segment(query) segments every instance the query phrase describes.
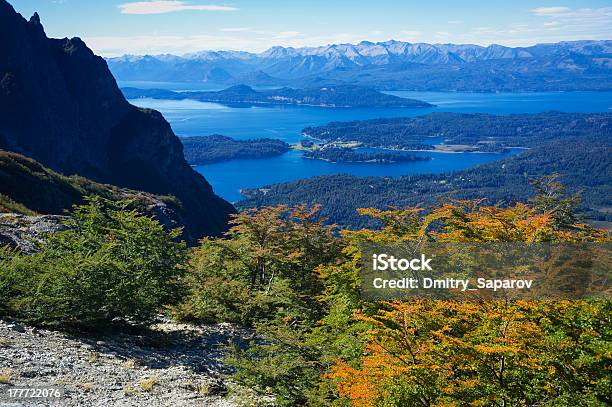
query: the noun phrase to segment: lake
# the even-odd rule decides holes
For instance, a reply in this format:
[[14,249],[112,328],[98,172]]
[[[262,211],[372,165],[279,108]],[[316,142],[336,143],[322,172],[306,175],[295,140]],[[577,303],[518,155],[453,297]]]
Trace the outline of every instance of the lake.
[[[158,110],[166,117],[179,137],[200,135],[221,134],[239,139],[266,137],[280,139],[290,143],[295,143],[302,139],[300,132],[304,127],[322,125],[332,121],[347,121],[386,117],[416,116],[434,112],[484,112],[496,114],[531,113],[554,110],[573,112],[612,111],[612,92],[553,92],[531,93],[464,93],[394,91],[388,93],[405,97],[423,100],[436,105],[436,107],[421,109],[391,108],[329,108],[286,106],[254,107],[229,107],[217,104],[186,100],[177,101],[171,100],[139,99],[131,100],[133,104]],[[249,160],[235,160],[195,167],[212,185],[217,194],[232,202],[241,200],[240,189],[259,187],[273,183],[284,182],[318,175],[346,173],[361,176],[397,176],[409,174],[436,173],[459,170],[500,159],[509,155],[519,153],[519,148],[502,153],[441,153],[419,152],[415,154],[430,156],[431,160],[425,161],[394,163],[335,163],[301,158],[301,152],[291,151],[281,156],[265,159]],[[185,84],[172,86],[167,84],[166,88],[180,90],[190,89],[193,85]],[[145,87],[146,83],[138,83],[139,87]]]

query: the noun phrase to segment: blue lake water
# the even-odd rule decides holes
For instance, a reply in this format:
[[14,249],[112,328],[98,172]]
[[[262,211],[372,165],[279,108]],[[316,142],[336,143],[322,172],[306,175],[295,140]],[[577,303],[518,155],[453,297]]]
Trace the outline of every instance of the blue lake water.
[[[395,91],[390,93],[400,96],[419,99],[435,104],[434,108],[420,109],[392,108],[331,108],[280,106],[239,108],[187,100],[180,101],[145,99],[130,100],[133,104],[156,109],[162,112],[178,136],[221,134],[240,139],[265,137],[281,139],[292,144],[302,139],[300,132],[304,127],[325,124],[332,121],[345,121],[387,117],[417,116],[436,111],[461,112],[485,112],[497,114],[532,113],[553,110],[576,112],[612,111],[612,92],[557,92],[535,93],[459,93]],[[240,189],[256,187],[319,175],[346,173],[361,176],[398,176],[407,174],[436,173],[459,170],[500,159],[521,150],[515,149],[502,154],[490,153],[438,153],[420,152],[416,154],[430,156],[432,160],[426,161],[395,163],[335,163],[301,158],[301,152],[291,151],[279,157],[253,160],[237,160],[195,167],[208,179],[217,194],[233,202],[241,198]],[[167,85],[167,89],[186,90],[193,84]]]

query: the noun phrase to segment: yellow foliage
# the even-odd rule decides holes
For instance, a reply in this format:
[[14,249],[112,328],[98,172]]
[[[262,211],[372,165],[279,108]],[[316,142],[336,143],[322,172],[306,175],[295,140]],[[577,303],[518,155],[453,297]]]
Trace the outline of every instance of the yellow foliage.
[[[547,375],[559,374],[559,362],[554,355],[559,352],[571,352],[580,339],[569,336],[551,337],[547,330],[549,325],[583,315],[600,317],[602,305],[585,301],[543,301],[519,300],[512,302],[502,301],[437,301],[412,298],[408,300],[379,302],[356,313],[353,320],[368,324],[369,329],[363,333],[366,345],[357,364],[337,359],[326,377],[334,382],[338,394],[355,406],[400,405],[446,406],[461,405],[490,405],[507,398],[511,388],[521,381],[538,380],[543,381],[542,391],[552,394],[559,391],[559,385],[553,381],[546,382]],[[424,216],[422,208],[394,209],[390,210],[362,209],[359,213],[380,220],[384,226],[380,229],[343,232],[351,243],[345,252],[354,254],[347,268],[359,269],[361,261],[357,247],[364,241],[376,243],[410,241],[425,239],[442,242],[548,242],[611,241],[609,233],[579,223],[565,229],[558,228],[551,213],[542,213],[527,204],[518,203],[510,207],[484,206],[482,200],[448,202]],[[322,278],[332,278],[335,273],[349,273],[341,266],[320,269]],[[581,336],[597,339],[600,332],[587,326],[581,328]],[[610,359],[610,351],[602,351],[595,360]]]

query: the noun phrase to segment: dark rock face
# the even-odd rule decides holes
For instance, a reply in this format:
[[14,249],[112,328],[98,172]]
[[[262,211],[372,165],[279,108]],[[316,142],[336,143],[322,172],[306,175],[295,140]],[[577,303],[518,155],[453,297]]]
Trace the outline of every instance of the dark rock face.
[[94,54],[80,38],[66,39],[48,39],[36,13],[28,22],[4,0],[0,0],[0,149],[10,150],[33,158],[50,168],[68,175],[78,174],[98,181],[164,195],[174,195],[181,201],[185,210],[185,227],[193,236],[220,235],[226,228],[228,216],[235,211],[230,204],[215,195],[207,181],[187,164],[183,156],[182,145],[160,113],[155,111],[139,109],[129,104],[122,95],[104,60]]

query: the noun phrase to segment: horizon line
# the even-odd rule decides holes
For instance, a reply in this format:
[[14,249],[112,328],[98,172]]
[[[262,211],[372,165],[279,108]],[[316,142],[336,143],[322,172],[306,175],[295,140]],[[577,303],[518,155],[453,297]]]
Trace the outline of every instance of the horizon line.
[[[260,52],[247,51],[239,49],[202,49],[195,51],[178,54],[168,53],[151,53],[137,54],[127,53],[115,56],[109,56],[99,55],[106,59],[119,58],[132,56],[136,57],[153,56],[151,57],[164,56],[171,56],[182,57],[207,52],[236,52],[254,55],[259,55],[267,52],[273,49],[289,49],[298,50],[323,48],[327,47],[348,45],[353,46],[359,45],[365,43],[369,43],[375,45],[395,42],[414,45],[423,44],[437,46],[443,45],[466,46],[485,48],[496,46],[512,49],[522,49],[529,48],[541,45],[550,45],[566,43],[595,42],[603,42],[612,41],[612,39],[590,39],[564,40],[553,42],[538,42],[530,45],[520,46],[510,46],[497,43],[491,43],[487,45],[482,45],[470,43],[434,42],[426,42],[420,41],[416,42],[396,40],[392,38],[384,41],[371,41],[365,40],[355,43],[345,42],[347,43],[329,43],[320,45],[299,47],[274,45]],[[82,40],[87,44],[87,36]]]

